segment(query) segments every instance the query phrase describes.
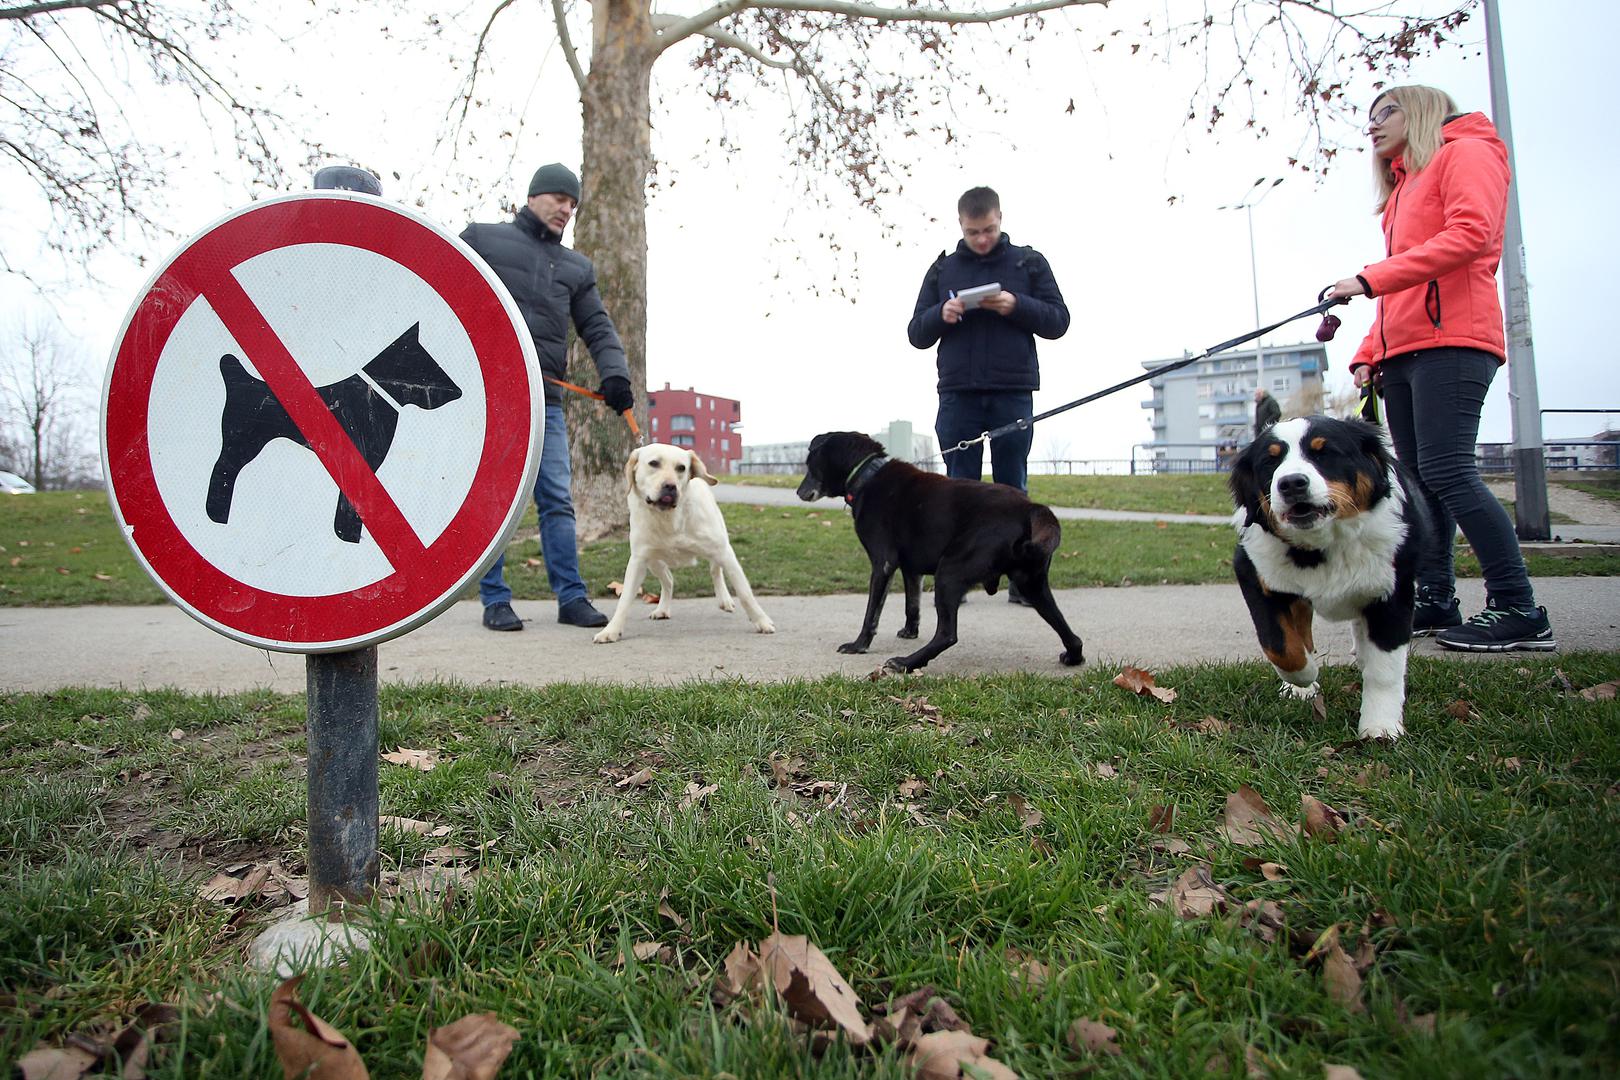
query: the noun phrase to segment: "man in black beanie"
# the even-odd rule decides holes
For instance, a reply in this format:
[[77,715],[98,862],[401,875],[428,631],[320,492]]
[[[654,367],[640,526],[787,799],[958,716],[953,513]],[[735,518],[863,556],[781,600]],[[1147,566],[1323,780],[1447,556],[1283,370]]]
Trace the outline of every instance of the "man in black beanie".
[[[601,379],[600,391],[607,405],[618,414],[635,405],[624,349],[600,298],[591,261],[560,242],[582,194],[577,175],[565,166],[554,162],[537,169],[529,185],[527,203],[510,222],[469,225],[460,237],[487,263],[511,293],[533,338],[543,375],[562,380],[566,372],[565,348],[570,321],[590,352]],[[551,589],[559,600],[558,622],[588,628],[604,626],[609,620],[590,603],[578,564],[568,440],[559,388],[548,382],[544,386],[546,419],[544,446],[535,488],[542,553]],[[479,580],[485,628],[501,631],[520,631],[524,624],[511,608],[511,591],[503,576],[504,556]]]

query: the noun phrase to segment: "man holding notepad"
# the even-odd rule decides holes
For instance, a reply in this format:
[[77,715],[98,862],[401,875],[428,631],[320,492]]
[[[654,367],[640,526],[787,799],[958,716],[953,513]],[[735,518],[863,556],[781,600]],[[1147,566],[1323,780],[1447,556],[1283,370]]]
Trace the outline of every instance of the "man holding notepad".
[[[935,430],[942,450],[1019,418],[1033,416],[1033,392],[1040,387],[1035,338],[1057,339],[1067,331],[1071,317],[1047,260],[1033,248],[1013,245],[1002,231],[999,196],[989,187],[974,187],[963,194],[957,205],[963,238],[954,252],[942,254],[927,271],[907,333],[912,345],[922,350],[938,343],[939,407]],[[994,481],[1027,490],[1027,460],[1034,433],[1028,430],[996,438],[990,445]],[[982,443],[945,456],[948,476],[978,480],[982,477]]]

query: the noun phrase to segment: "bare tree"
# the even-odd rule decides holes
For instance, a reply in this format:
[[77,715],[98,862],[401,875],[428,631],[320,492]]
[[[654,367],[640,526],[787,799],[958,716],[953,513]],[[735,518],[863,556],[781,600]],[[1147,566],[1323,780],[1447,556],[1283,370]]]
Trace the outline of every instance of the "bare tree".
[[[579,88],[583,117],[583,202],[590,210],[579,218],[575,243],[596,264],[600,288],[625,344],[639,401],[645,402],[647,193],[653,171],[651,91],[653,66],[687,41],[698,48],[679,50],[699,73],[716,108],[756,107],[759,94],[778,94],[785,105],[784,145],[807,176],[836,176],[857,204],[874,209],[905,175],[907,163],[895,149],[920,133],[953,142],[950,121],[957,99],[1000,100],[984,88],[989,79],[958,66],[955,54],[975,40],[994,45],[1016,64],[1021,46],[1071,12],[1107,0],[967,0],[895,5],[859,0],[721,0],[689,17],[654,11],[650,0],[595,0],[571,13],[566,0],[551,0],[555,40]],[[1271,93],[1295,100],[1308,128],[1320,134],[1324,112],[1340,107],[1356,70],[1380,78],[1426,47],[1439,46],[1460,26],[1474,0],[1463,0],[1439,18],[1404,17],[1393,2],[1345,14],[1315,0],[1221,0],[1182,6],[1199,14],[1189,22],[1144,23],[1146,42],[1202,52],[1206,77],[1187,115],[1215,125],[1248,102],[1247,126],[1264,133],[1255,113],[1256,96]],[[621,523],[624,510],[617,477],[631,440],[623,423],[581,402],[568,403],[580,535],[587,539]],[[479,103],[478,80],[486,42],[513,0],[494,0],[477,42],[462,98],[462,112]],[[576,381],[590,379],[586,354],[576,341],[569,360]],[[575,19],[588,15],[589,58],[575,46]],[[1076,48],[1087,47],[1084,30],[1063,22],[1076,36]]]
[[[198,4],[137,0],[39,0],[0,6],[0,178],[19,179],[39,193],[53,220],[45,242],[72,260],[82,261],[132,228],[146,235],[162,234],[162,192],[178,157],[173,110],[133,102],[139,78],[189,97],[202,123],[233,135],[236,161],[253,182],[277,187],[284,177],[271,141],[277,118],[273,112],[244,98],[225,69],[232,63],[221,42],[248,29],[246,21],[224,0]],[[14,262],[16,252],[0,254],[0,270],[38,280],[36,268]]]
[[5,429],[5,441],[17,472],[25,476],[38,490],[73,486],[89,472],[87,442],[82,432],[83,388],[78,359],[65,344],[55,323],[39,317],[23,322],[0,349],[0,426]]

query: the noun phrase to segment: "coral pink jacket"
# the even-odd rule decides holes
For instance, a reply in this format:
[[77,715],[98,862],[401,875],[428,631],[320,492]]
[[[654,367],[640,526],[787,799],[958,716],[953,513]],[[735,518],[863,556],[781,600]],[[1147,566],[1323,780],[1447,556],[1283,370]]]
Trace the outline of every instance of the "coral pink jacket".
[[1506,149],[1488,118],[1472,112],[1448,121],[1442,129],[1443,144],[1422,172],[1407,173],[1403,157],[1392,161],[1396,184],[1382,214],[1387,258],[1366,267],[1360,275],[1378,300],[1378,315],[1350,366],[1369,364],[1416,350],[1446,346],[1480,349],[1505,360],[1504,326],[1495,275],[1501,258],[1510,173]]

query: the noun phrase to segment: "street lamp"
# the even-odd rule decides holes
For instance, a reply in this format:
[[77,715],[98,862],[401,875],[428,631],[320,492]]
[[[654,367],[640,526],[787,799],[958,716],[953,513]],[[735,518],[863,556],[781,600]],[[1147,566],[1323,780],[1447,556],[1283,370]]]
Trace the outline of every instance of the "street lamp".
[[[1218,210],[1244,210],[1246,214],[1251,261],[1251,272],[1255,325],[1261,326],[1258,292],[1257,264],[1252,215],[1253,208],[1265,199],[1285,178],[1271,179],[1263,177],[1257,179],[1241,199],[1232,204],[1217,207]],[[1264,363],[1263,338],[1256,340],[1255,345],[1257,387],[1263,386],[1263,367]]]

